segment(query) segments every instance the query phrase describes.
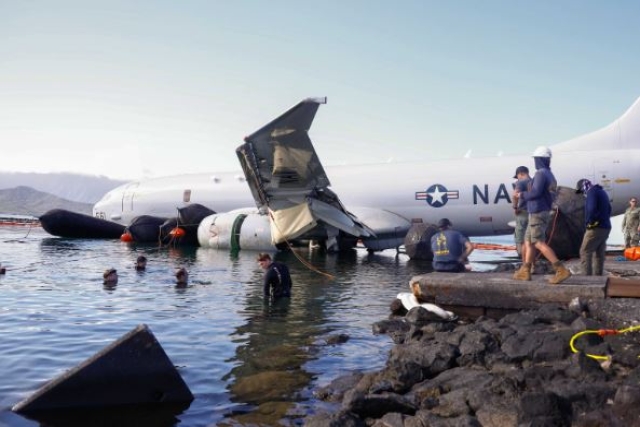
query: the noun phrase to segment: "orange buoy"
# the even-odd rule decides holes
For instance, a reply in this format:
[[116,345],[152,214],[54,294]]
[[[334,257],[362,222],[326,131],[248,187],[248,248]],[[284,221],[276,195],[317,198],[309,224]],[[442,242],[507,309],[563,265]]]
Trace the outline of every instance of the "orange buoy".
[[123,242],[133,242],[133,236],[128,232],[126,232],[121,235],[120,240]]
[[183,237],[186,233],[185,230],[179,227],[175,227],[177,228],[172,229],[169,233],[172,237],[177,238]]
[[629,247],[631,248],[626,248],[624,251],[624,257],[629,260],[636,261],[640,259],[640,247]]

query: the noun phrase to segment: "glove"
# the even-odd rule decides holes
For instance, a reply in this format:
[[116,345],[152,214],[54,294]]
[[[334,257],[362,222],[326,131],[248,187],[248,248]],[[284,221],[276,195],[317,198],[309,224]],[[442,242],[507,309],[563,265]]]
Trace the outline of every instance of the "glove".
[[587,224],[586,228],[589,230],[597,228],[599,224],[599,221],[594,221],[592,222]]

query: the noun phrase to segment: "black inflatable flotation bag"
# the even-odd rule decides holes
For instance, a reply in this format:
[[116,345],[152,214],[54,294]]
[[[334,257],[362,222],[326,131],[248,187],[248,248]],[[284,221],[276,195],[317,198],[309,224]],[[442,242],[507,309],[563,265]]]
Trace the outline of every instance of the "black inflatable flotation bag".
[[160,229],[162,225],[167,219],[166,217],[159,217],[148,215],[139,215],[141,216],[134,217],[126,230],[131,236],[134,242],[142,243],[157,242],[159,241],[160,233]]
[[[216,213],[216,212],[200,204],[193,204],[188,206],[178,209],[178,218],[168,218],[161,227],[161,234],[163,243],[169,243],[183,246],[198,246],[197,232],[200,222],[206,217]],[[170,233],[176,228],[181,228],[185,233],[179,237]]]
[[53,209],[48,211],[39,217],[40,222],[44,230],[50,234],[56,236],[72,238],[114,239],[119,239],[125,229],[123,225],[110,221],[79,213],[69,211],[62,209]]

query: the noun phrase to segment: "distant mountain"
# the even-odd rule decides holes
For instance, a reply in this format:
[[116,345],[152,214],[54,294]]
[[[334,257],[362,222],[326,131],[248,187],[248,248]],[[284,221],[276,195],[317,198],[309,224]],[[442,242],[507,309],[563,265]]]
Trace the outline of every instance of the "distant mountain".
[[31,215],[37,217],[52,209],[59,208],[75,212],[91,215],[92,211],[93,203],[83,203],[71,201],[48,193],[42,192],[26,186],[21,186],[11,189],[4,189],[0,190],[0,213],[9,214]]
[[112,189],[127,182],[128,181],[115,180],[102,176],[96,176],[67,173],[50,173],[46,174],[34,173],[0,172],[0,189],[11,189],[23,186],[51,194],[64,199],[77,202],[93,204],[99,200],[106,193]]

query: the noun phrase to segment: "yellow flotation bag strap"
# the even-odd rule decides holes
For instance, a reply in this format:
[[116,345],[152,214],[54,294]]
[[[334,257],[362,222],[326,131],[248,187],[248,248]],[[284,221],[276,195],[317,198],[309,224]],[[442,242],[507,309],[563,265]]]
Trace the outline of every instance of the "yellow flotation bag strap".
[[[573,353],[577,353],[581,350],[576,349],[575,345],[575,341],[580,337],[584,335],[591,334],[596,334],[601,337],[609,335],[617,335],[626,333],[638,330],[640,330],[640,325],[622,329],[608,329],[588,330],[582,331],[573,335],[570,341],[570,347]],[[597,355],[585,353],[585,355],[596,360],[606,360],[610,358],[610,356],[602,355]]]

